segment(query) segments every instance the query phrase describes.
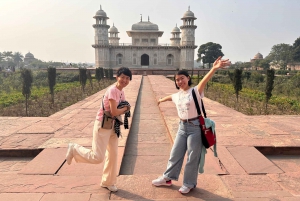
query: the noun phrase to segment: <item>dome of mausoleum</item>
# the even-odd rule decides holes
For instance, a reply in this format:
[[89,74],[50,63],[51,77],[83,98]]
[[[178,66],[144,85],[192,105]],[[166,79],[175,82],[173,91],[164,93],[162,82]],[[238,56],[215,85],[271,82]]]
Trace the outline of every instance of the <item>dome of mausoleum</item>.
[[180,32],[180,30],[177,26],[173,28],[172,32]]
[[109,30],[109,33],[119,33],[117,28],[113,25]]
[[140,21],[142,22],[139,22],[135,24],[132,25],[132,30],[143,30],[150,31],[148,30],[153,31],[158,31],[159,29],[158,30],[158,25],[155,24],[148,21],[146,22]]
[[188,11],[186,11],[181,19],[186,19],[187,18],[192,19],[190,18],[194,19],[197,19],[192,11],[190,11],[190,5],[188,8]]
[[261,53],[257,53],[254,57],[253,59],[263,59],[263,55]]
[[194,13],[191,11],[189,10],[185,12],[183,16],[183,18],[190,18],[190,17],[194,18]]
[[25,56],[25,58],[34,58],[34,55],[32,53],[28,52]]
[[94,17],[103,17],[107,18],[107,15],[105,11],[103,11],[101,6],[100,5],[100,10],[97,11]]

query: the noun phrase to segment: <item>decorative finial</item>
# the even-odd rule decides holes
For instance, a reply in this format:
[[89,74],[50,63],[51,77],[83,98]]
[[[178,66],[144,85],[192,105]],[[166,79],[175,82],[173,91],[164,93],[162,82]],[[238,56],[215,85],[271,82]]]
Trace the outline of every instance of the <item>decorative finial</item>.
[[188,11],[190,11],[190,6],[188,6]]
[[148,15],[148,22],[150,22],[150,19]]
[[142,14],[140,14],[141,16],[141,23],[142,21]]
[[102,6],[100,4],[100,10],[102,10]]
[[176,22],[176,26],[177,28],[177,24]]
[[113,26],[114,28],[114,24],[113,22]]

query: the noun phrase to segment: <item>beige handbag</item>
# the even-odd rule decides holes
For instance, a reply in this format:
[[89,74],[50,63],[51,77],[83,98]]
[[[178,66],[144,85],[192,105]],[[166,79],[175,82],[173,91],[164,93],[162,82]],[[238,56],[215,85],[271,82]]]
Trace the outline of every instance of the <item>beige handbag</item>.
[[[111,116],[110,112],[106,112],[104,108],[104,103],[102,98],[103,117],[101,125],[101,128],[110,130],[111,128],[112,130],[113,126],[114,117]],[[104,96],[103,97],[104,99]]]

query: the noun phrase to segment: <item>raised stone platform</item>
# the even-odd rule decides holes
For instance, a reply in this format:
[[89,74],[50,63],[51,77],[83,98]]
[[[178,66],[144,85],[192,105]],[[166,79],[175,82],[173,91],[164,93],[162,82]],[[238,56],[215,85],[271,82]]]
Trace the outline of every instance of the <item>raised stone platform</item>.
[[162,103],[158,108],[156,99],[177,92],[172,81],[162,76],[149,76],[135,75],[129,85],[125,89],[126,97],[132,107],[132,116],[129,120],[130,130],[122,130],[123,137],[119,142],[119,160],[118,164],[120,171],[117,185],[120,191],[113,193],[99,186],[102,174],[103,164],[94,165],[88,164],[77,164],[73,161],[70,166],[65,163],[65,155],[68,142],[75,142],[88,147],[91,146],[93,122],[105,89],[49,117],[0,117],[0,200],[6,201],[25,200],[35,201],[60,200],[69,201],[84,200],[88,201],[101,200],[177,200],[181,201],[204,200],[300,200],[300,135],[299,116],[247,116],[206,98],[204,100],[208,115],[216,122],[218,158],[214,157],[212,152],[209,148],[206,156],[205,173],[198,176],[198,186],[187,195],[181,195],[178,190],[182,184],[182,174],[179,180],[174,182],[172,187],[155,187],[151,185],[151,181],[162,174],[166,167],[170,150],[178,128],[178,119],[176,109],[173,103],[169,102]]

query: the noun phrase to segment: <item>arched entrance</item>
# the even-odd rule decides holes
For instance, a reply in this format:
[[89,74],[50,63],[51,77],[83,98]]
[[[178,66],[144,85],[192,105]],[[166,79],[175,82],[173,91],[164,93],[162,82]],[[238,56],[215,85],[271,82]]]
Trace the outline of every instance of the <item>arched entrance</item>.
[[167,55],[167,66],[173,66],[174,60],[174,56],[172,54],[168,54],[170,55]]
[[122,65],[122,61],[123,55],[119,53],[119,54],[116,55],[116,65]]
[[144,53],[141,57],[141,66],[149,66],[149,55],[145,54]]

